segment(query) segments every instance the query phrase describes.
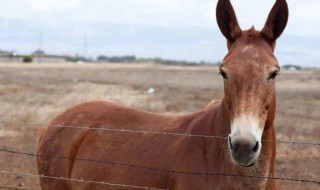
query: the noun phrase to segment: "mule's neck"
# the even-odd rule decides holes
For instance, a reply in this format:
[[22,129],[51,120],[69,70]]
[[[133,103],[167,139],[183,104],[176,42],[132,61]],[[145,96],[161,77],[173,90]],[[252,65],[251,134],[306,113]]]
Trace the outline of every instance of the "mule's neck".
[[198,134],[217,136],[226,136],[231,133],[230,132],[229,112],[227,108],[226,109],[226,104],[224,99],[220,100],[222,101],[214,101],[212,102],[208,105],[198,112],[191,115],[186,119],[186,123],[187,129],[189,133]]

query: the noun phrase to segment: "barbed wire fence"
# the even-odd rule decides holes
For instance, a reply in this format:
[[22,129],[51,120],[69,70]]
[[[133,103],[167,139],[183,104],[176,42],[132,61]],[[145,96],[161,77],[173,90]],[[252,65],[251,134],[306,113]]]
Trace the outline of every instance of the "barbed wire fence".
[[[63,159],[97,163],[104,164],[122,166],[167,173],[172,173],[186,175],[219,176],[242,178],[261,179],[275,180],[282,181],[288,181],[304,183],[309,183],[317,185],[320,185],[320,179],[318,180],[297,179],[293,178],[279,177],[263,176],[245,175],[222,173],[207,173],[203,172],[187,171],[169,170],[153,167],[131,164],[111,161],[105,160],[98,160],[86,158],[80,158],[70,157],[63,155],[43,155],[26,152],[18,151],[5,147],[0,148],[0,152],[10,154],[30,156],[35,157],[39,157],[57,159]],[[211,136],[199,134],[192,134],[178,133],[155,131],[138,130],[124,129],[113,128],[97,127],[73,126],[59,125],[49,125],[33,123],[13,122],[0,121],[0,124],[4,126],[25,126],[42,127],[46,126],[51,127],[72,129],[89,130],[108,132],[114,132],[134,134],[142,134],[172,136],[180,136],[192,138],[224,139],[227,139],[227,135],[219,136]],[[61,180],[77,182],[82,183],[87,183],[111,186],[133,189],[140,189],[161,190],[165,190],[160,188],[150,187],[146,187],[126,184],[122,184],[112,183],[101,181],[93,181],[81,179],[74,179],[56,176],[48,176],[28,173],[22,172],[15,172],[3,170],[0,170],[0,174],[7,175],[20,175],[30,177],[44,178],[56,180]],[[316,146],[320,146],[320,142],[307,142],[292,140],[284,141],[286,140],[269,140],[267,139],[262,141],[273,143],[278,143],[294,145]],[[0,185],[0,189],[30,190],[28,189],[17,188],[11,187],[1,187]]]
[[15,190],[30,190],[28,189],[20,188],[10,187],[0,186],[0,189]]
[[[55,125],[35,123],[10,122],[0,121],[0,124],[7,126],[13,125],[26,126],[41,127],[45,127],[68,128],[73,129],[92,130],[110,132],[132,133],[148,134],[152,134],[170,136],[174,136],[195,137],[202,138],[217,139],[227,139],[228,135],[218,136],[213,136],[197,134],[176,133],[168,132],[152,131],[140,130],[120,129],[116,128],[96,127],[75,126],[61,125]],[[294,140],[287,140],[289,141],[283,140],[270,140],[266,139],[261,141],[272,142],[270,143],[275,142],[285,144],[309,145],[320,146],[320,142],[306,142]]]
[[0,189],[15,190],[30,190],[32,189],[18,188],[12,187],[0,186]]
[[131,185],[122,184],[112,183],[101,181],[96,181],[80,179],[69,178],[53,176],[42,175],[26,173],[22,172],[11,172],[3,170],[0,170],[0,174],[10,174],[27,176],[31,177],[35,177],[51,179],[57,180],[70,181],[82,183],[86,183],[102,185],[112,186],[116,187],[129,188],[138,189],[157,190],[164,190],[166,189],[154,188],[150,187],[146,187]]

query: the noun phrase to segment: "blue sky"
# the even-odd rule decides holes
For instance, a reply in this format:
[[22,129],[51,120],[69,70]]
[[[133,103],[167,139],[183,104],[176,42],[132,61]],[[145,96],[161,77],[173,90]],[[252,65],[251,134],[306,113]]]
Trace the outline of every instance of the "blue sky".
[[[38,48],[39,34],[42,33],[43,39],[43,48],[47,53],[62,54],[83,54],[83,37],[86,32],[88,45],[87,55],[93,57],[101,54],[108,55],[135,55],[139,57],[159,57],[178,60],[197,61],[203,60],[213,62],[220,61],[227,52],[225,40],[217,26],[215,18],[215,7],[218,0],[79,0],[0,0],[0,49],[11,50],[16,50],[20,53],[30,53]],[[290,14],[288,26],[282,37],[278,41],[276,53],[281,65],[291,63],[306,66],[320,66],[319,60],[320,56],[320,15],[318,11],[320,7],[320,1],[308,0],[289,0]],[[254,25],[258,29],[262,28],[269,12],[275,1],[271,0],[232,0],[240,24],[242,29],[247,29]]]

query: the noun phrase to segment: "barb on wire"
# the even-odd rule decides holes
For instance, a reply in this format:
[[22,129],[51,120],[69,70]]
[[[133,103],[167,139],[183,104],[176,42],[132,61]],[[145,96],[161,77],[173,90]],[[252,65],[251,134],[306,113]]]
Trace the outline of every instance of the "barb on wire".
[[159,172],[172,173],[190,175],[196,175],[213,176],[217,176],[236,177],[245,178],[264,179],[277,180],[286,181],[290,181],[307,183],[311,183],[315,184],[320,185],[320,181],[311,180],[299,179],[290,178],[278,177],[260,176],[246,175],[234,174],[220,173],[216,173],[194,172],[182,171],[172,170],[168,170],[157,168],[145,166],[115,162],[109,161],[98,160],[83,158],[77,158],[64,156],[56,155],[42,155],[31,153],[20,152],[12,150],[5,149],[1,148],[0,152],[5,152],[15,154],[26,155],[28,156],[41,157],[59,159],[65,159],[83,161],[100,163],[101,164],[105,164],[122,166],[136,168],[148,170],[151,170]]
[[112,183],[101,181],[96,181],[79,179],[69,178],[54,176],[41,175],[28,173],[20,172],[11,172],[3,170],[0,170],[0,174],[15,175],[20,175],[32,177],[37,177],[50,179],[59,180],[72,181],[82,183],[88,183],[100,185],[104,185],[117,187],[128,188],[138,189],[155,190],[166,190],[164,189],[156,188],[139,186],[131,185],[116,183]]
[[[104,131],[119,132],[126,133],[147,134],[155,134],[160,135],[175,136],[196,137],[202,138],[219,139],[227,139],[228,135],[220,136],[201,135],[199,134],[178,133],[166,132],[155,131],[137,130],[124,129],[97,127],[92,127],[74,126],[54,125],[50,125],[26,123],[12,122],[8,122],[0,121],[0,124],[5,125],[15,125],[34,126],[45,127],[43,126],[62,128],[80,129],[93,130]],[[298,145],[305,145],[320,146],[320,142],[306,142],[291,140],[261,140],[263,141],[273,143],[287,144]]]

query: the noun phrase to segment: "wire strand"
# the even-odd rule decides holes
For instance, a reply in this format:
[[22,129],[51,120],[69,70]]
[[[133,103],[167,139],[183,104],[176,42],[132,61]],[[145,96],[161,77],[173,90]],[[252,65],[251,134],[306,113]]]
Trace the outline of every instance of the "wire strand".
[[159,172],[172,173],[180,174],[193,175],[215,176],[237,177],[245,178],[266,179],[274,180],[289,181],[311,183],[315,184],[320,185],[320,181],[312,180],[299,179],[289,178],[279,177],[261,176],[245,175],[235,174],[219,173],[215,173],[193,172],[182,171],[172,170],[167,170],[158,168],[143,166],[138,165],[121,163],[117,162],[98,160],[83,158],[77,158],[64,156],[56,155],[55,156],[51,155],[42,155],[30,153],[21,152],[5,149],[0,149],[0,152],[5,152],[14,154],[27,155],[27,156],[42,157],[60,159],[65,159],[83,161],[100,163],[101,164],[106,164],[130,167],[142,169],[151,170]]
[[155,190],[166,190],[164,189],[156,188],[146,187],[131,185],[116,183],[112,183],[100,181],[96,181],[79,179],[69,178],[53,176],[41,175],[28,173],[20,172],[11,172],[4,170],[0,170],[0,174],[5,174],[20,175],[33,177],[37,177],[50,179],[59,180],[71,181],[83,183],[87,183],[100,185],[104,185],[117,187],[130,188],[138,189]]
[[29,189],[20,188],[10,187],[0,186],[0,189],[4,189],[13,190],[31,190]]
[[148,134],[166,135],[171,136],[178,136],[195,137],[210,138],[214,139],[217,138],[222,139],[226,139],[227,137],[227,135],[223,136],[215,136],[201,135],[195,134],[175,133],[168,132],[152,131],[140,130],[120,129],[112,128],[92,127],[74,126],[54,125],[33,124],[30,123],[4,122],[0,122],[0,124],[7,125],[15,125],[34,126],[46,127],[45,126],[51,127],[62,128],[81,129],[91,130],[106,131],[118,132],[129,133]]
[[[61,128],[82,129],[91,130],[106,131],[127,133],[146,134],[155,134],[160,135],[175,136],[196,137],[200,138],[219,139],[227,139],[228,135],[222,136],[214,136],[195,134],[176,133],[168,132],[153,131],[139,130],[122,129],[110,128],[105,128],[99,127],[101,128],[93,127],[74,126],[54,125],[34,124],[31,123],[11,122],[0,121],[0,124],[5,125],[18,125],[23,126],[21,125],[28,126],[37,126],[44,127],[44,126]],[[305,142],[293,140],[261,140],[263,141],[273,143],[287,144],[300,145],[305,145],[320,146],[320,142]]]

